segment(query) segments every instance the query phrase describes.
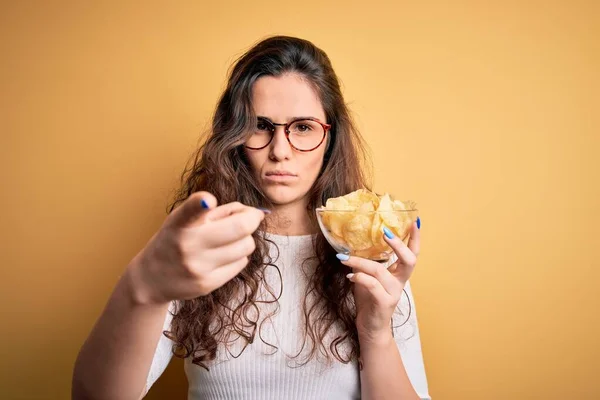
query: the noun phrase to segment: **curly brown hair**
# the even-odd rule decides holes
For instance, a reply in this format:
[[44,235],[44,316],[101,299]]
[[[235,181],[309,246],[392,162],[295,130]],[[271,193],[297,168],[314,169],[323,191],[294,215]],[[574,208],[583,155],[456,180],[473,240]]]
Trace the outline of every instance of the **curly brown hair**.
[[[217,105],[212,122],[212,128],[204,144],[196,151],[183,172],[181,186],[168,210],[170,212],[193,193],[201,190],[213,193],[221,204],[237,201],[250,206],[269,208],[273,206],[254,178],[243,150],[243,145],[256,119],[251,102],[252,84],[261,76],[279,76],[285,73],[298,73],[316,90],[326,114],[327,121],[332,127],[322,169],[308,194],[307,218],[318,232],[314,210],[328,198],[343,195],[360,188],[370,188],[369,178],[371,166],[368,162],[366,146],[353,121],[343,98],[339,82],[326,53],[307,40],[284,36],[269,37],[258,43],[237,60],[229,74],[226,88]],[[257,295],[267,267],[278,268],[268,254],[268,242],[276,245],[263,234],[265,222],[254,235],[257,246],[246,268],[226,284],[208,295],[177,303],[170,331],[164,333],[174,341],[174,355],[183,358],[191,357],[193,363],[208,369],[208,361],[215,360],[219,344],[228,345],[233,334],[246,342],[244,347],[253,342],[257,333],[261,340],[259,318],[250,317],[259,314]],[[310,350],[306,362],[318,352],[346,363],[359,358],[359,349],[351,284],[345,276],[350,270],[338,262],[335,252],[319,232],[313,241],[316,272],[310,277],[304,302],[304,345]],[[327,346],[323,339],[335,324],[340,334]],[[340,345],[348,343],[350,351],[340,352]],[[279,297],[269,289],[275,304]]]

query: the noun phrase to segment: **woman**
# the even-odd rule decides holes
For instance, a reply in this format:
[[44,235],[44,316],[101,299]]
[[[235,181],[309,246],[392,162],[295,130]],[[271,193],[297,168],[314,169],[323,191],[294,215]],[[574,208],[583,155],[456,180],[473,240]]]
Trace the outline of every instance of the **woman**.
[[[325,53],[306,40],[288,37],[272,37],[259,43],[237,61],[215,112],[211,134],[184,175],[184,184],[162,227],[129,264],[78,357],[73,378],[73,398],[116,399],[141,399],[166,366],[173,354],[185,358],[190,399],[406,399],[429,398],[414,311],[407,325],[398,328],[406,318],[395,311],[413,269],[419,248],[419,230],[415,223],[408,247],[388,231],[382,234],[398,256],[394,269],[366,259],[337,255],[324,239],[315,220],[314,209],[330,198],[369,186],[362,172],[363,146],[342,97],[339,82]],[[402,330],[408,326],[414,330],[407,337]]]

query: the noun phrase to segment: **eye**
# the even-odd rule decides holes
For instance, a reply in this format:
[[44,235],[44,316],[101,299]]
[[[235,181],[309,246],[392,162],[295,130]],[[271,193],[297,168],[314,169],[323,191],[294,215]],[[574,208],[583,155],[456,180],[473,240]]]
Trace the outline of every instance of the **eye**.
[[304,132],[308,131],[312,129],[309,125],[300,123],[300,124],[297,125],[297,130],[300,132]]
[[258,131],[268,132],[271,131],[271,128],[269,124],[264,121],[259,120],[257,123],[256,127]]

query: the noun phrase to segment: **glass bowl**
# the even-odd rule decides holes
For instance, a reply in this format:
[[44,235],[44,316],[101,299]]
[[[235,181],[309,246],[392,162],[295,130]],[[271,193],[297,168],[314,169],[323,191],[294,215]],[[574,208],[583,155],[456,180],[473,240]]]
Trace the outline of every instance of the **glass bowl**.
[[322,207],[316,209],[317,218],[321,231],[331,246],[339,253],[355,256],[381,262],[388,261],[394,252],[383,238],[383,227],[387,227],[398,237],[406,243],[408,243],[411,227],[418,217],[418,209],[379,211],[342,210],[329,210]]

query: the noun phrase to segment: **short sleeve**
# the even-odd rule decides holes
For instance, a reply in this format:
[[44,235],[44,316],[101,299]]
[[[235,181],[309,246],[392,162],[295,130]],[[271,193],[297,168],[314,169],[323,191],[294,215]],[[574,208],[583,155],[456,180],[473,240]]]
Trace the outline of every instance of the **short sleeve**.
[[[172,357],[172,352],[173,342],[163,334],[161,332],[161,336],[157,345],[150,370],[148,375],[144,392],[144,397],[155,382],[162,374],[168,365]],[[170,329],[173,316],[172,313],[174,310],[174,304],[171,304],[165,318],[163,326],[163,332]]]

